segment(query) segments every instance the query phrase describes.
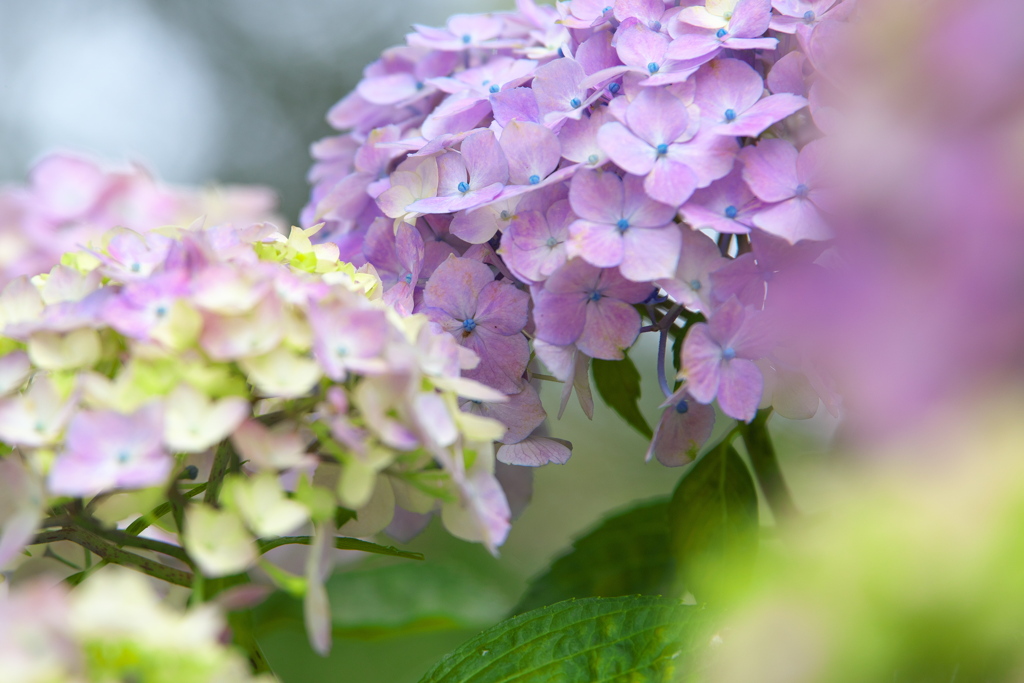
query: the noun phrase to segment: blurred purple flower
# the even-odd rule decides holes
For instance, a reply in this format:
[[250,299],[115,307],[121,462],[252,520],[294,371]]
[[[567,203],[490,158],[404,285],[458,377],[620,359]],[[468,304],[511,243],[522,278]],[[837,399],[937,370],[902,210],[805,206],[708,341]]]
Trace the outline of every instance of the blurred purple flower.
[[89,496],[115,488],[140,488],[159,485],[165,481],[171,472],[173,460],[164,450],[162,445],[163,427],[162,406],[152,402],[130,415],[108,411],[80,412],[71,419],[65,439],[65,449],[57,458],[49,472],[48,485],[52,493],[75,496]]

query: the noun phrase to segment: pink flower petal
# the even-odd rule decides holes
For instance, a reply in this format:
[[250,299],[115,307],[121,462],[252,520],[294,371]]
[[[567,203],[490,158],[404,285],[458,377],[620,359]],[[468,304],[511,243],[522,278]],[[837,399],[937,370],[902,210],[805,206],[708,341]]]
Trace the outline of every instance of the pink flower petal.
[[738,420],[749,422],[755,416],[763,389],[763,378],[755,363],[747,359],[735,358],[722,362],[720,372],[721,378],[718,390],[718,402],[725,414]]
[[609,360],[619,360],[623,358],[623,350],[633,345],[639,333],[640,316],[633,306],[617,299],[604,297],[596,302],[590,302],[586,307],[586,323],[583,331],[576,343],[580,350],[594,358]]

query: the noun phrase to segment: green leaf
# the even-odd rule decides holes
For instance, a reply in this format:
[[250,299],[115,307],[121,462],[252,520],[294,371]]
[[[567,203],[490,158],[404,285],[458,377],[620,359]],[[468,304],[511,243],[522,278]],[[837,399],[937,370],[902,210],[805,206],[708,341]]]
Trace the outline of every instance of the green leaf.
[[490,628],[445,657],[419,683],[552,683],[673,682],[685,680],[695,672],[694,653],[705,648],[708,641],[701,609],[662,598],[636,596],[571,600],[520,615]]
[[670,547],[668,520],[668,499],[646,503],[606,519],[587,533],[574,541],[572,548],[553,563],[548,571],[533,580],[513,612],[517,614],[572,598],[609,597],[638,594],[675,596],[674,580],[675,569]]
[[460,567],[432,564],[404,564],[336,573],[326,583],[330,602],[335,635],[353,638],[372,638],[418,632],[465,628],[482,628],[502,618],[512,601],[499,582]]
[[607,405],[614,410],[629,424],[648,439],[653,437],[652,430],[639,410],[638,403],[641,394],[640,375],[630,358],[626,354],[622,360],[612,361],[593,359],[593,372],[595,385],[599,394]]
[[674,338],[671,350],[673,367],[674,367],[677,373],[681,370],[681,355],[682,349],[685,339],[685,335],[681,333],[674,336]]
[[669,504],[669,519],[672,547],[683,584],[701,601],[718,598],[748,576],[757,551],[759,538],[758,501],[754,484],[746,465],[734,449],[727,442],[707,453],[687,469],[680,481]]
[[[334,637],[368,640],[435,631],[462,629],[480,629],[496,622],[506,613],[511,601],[498,577],[485,575],[463,567],[431,564],[401,564],[335,573],[325,582],[330,603]],[[303,621],[302,602],[279,591],[255,610],[261,631],[274,630],[288,623],[301,625]]]

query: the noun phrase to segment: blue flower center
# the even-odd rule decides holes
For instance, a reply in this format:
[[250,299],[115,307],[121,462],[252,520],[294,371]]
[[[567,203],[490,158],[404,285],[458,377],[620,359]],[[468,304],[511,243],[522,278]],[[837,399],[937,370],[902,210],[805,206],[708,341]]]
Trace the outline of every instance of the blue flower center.
[[546,246],[550,248],[553,248],[559,244],[558,240],[557,239],[553,237],[549,237],[546,241]]
[[623,218],[617,222],[616,226],[619,232],[623,233],[630,227],[627,219]]
[[607,6],[602,10],[602,14],[606,13],[612,10],[612,8],[611,6]]
[[809,191],[808,185],[801,183],[795,189],[795,196],[799,198],[807,198]]
[[594,290],[589,293],[588,298],[592,302],[598,302],[603,296],[599,291]]
[[666,143],[662,143],[657,145],[656,149],[658,156],[663,156],[667,154],[668,150],[668,146]]
[[163,304],[156,307],[154,312],[157,317],[161,318],[165,316],[167,312],[167,308]]
[[335,352],[336,356],[340,357],[344,357],[348,355],[348,351],[347,347],[343,345],[340,345],[335,348]]
[[682,399],[676,404],[675,409],[678,414],[684,414],[688,412],[688,404],[686,400]]
[[724,114],[726,122],[730,123],[734,121],[737,117],[735,110],[731,108],[726,110]]
[[612,83],[608,86],[608,90],[613,94],[617,93],[620,89],[621,88],[620,84],[616,83]]
[[476,321],[472,318],[468,318],[464,320],[462,326],[466,333],[470,333],[474,331],[477,326]]
[[502,210],[499,215],[499,217],[502,221],[506,221],[510,220],[511,216],[507,210]]
[[530,185],[535,185],[540,183],[541,179],[539,175],[533,174],[535,175],[531,175],[528,179]]
[[694,292],[699,291],[702,287],[702,283],[698,279],[690,280],[689,286]]
[[411,284],[412,280],[412,274],[408,273],[403,278],[406,283]]
[[465,182],[460,182],[457,187],[458,191],[462,193],[465,193],[469,191],[469,185]]
[[136,262],[131,264],[130,269],[131,271],[136,273],[140,271],[141,267],[139,263]]
[[494,93],[498,93],[500,90],[500,86],[497,84],[492,84],[489,88],[489,92],[493,94]]
[[649,73],[653,74],[659,71],[660,67],[657,63],[651,62],[647,66]]
[[815,12],[811,10],[809,10],[804,13],[803,18],[805,22],[810,23],[814,21],[816,17]]
[[730,360],[735,359],[737,355],[735,349],[730,346],[725,348],[724,348],[722,352],[722,356],[724,360]]
[[461,38],[462,42],[465,44],[469,44],[472,40],[470,35],[468,34],[464,34]]
[[579,108],[581,105],[581,100],[578,98],[573,97],[570,101],[570,106],[575,109],[575,108]]
[[655,20],[650,23],[650,28],[655,31],[660,31],[660,30],[662,26],[661,22],[657,20]]
[[131,458],[131,456],[129,452],[125,450],[121,450],[117,455],[117,461],[121,464],[125,464],[129,462]]
[[721,28],[715,33],[716,37],[720,39],[725,37],[728,33],[725,28]]
[[591,154],[588,158],[588,163],[591,164],[596,164],[599,160],[599,156],[596,154]]
[[419,90],[423,89],[425,86],[424,82],[418,81],[415,84],[416,89]]
[[738,211],[737,207],[733,205],[729,205],[724,212],[725,216],[730,219],[734,219],[738,216]]

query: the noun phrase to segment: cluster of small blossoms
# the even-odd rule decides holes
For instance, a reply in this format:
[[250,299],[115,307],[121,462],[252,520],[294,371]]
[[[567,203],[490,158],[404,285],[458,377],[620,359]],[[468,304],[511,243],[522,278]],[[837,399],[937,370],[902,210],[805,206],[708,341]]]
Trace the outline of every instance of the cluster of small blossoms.
[[276,196],[270,189],[254,186],[220,186],[201,189],[172,186],[158,182],[141,167],[107,168],[88,158],[66,154],[51,154],[38,161],[33,168],[27,185],[0,187],[0,287],[21,274],[30,276],[49,271],[65,252],[76,250],[101,235],[112,226],[122,226],[141,232],[168,225],[186,224],[203,215],[211,225],[229,222],[245,225],[266,221],[275,222]]
[[[508,497],[495,475],[494,442],[512,429],[524,429],[516,400],[471,378],[480,358],[424,315],[401,316],[383,301],[381,281],[369,266],[358,269],[339,260],[337,246],[309,242],[317,227],[282,235],[269,223],[240,229],[229,226],[158,229],[145,233],[115,228],[84,250],[70,253],[47,274],[13,279],[0,294],[0,567],[10,566],[26,545],[72,540],[111,562],[124,563],[107,544],[155,550],[170,561],[148,572],[181,585],[194,585],[195,577],[232,577],[258,567],[283,587],[302,586],[321,650],[330,644],[322,581],[331,566],[336,535],[365,538],[397,523],[396,537],[438,511],[451,533],[494,549],[505,540],[511,517]],[[305,576],[290,575],[262,554],[284,543],[313,544]],[[494,308],[503,311],[511,285],[498,282],[486,290]],[[430,294],[455,301],[477,283],[466,284]],[[517,413],[507,426],[499,421],[507,412]]]
[[186,611],[173,608],[160,599],[144,577],[124,569],[108,568],[98,573],[79,589],[70,593],[64,586],[38,581],[17,586],[0,597],[0,659],[3,663],[3,680],[19,683],[87,683],[101,681],[132,681],[146,683],[271,683],[271,676],[253,676],[244,656],[220,642],[226,624],[210,603]]
[[[313,145],[312,193],[303,224],[327,223],[322,236],[338,245],[345,260],[374,266],[384,285],[384,298],[404,313],[424,313],[482,358],[471,376],[512,397],[503,410],[522,405],[541,415],[530,385],[530,350],[564,386],[562,408],[575,385],[583,410],[592,411],[587,377],[590,359],[620,360],[642,331],[660,331],[659,379],[667,401],[650,452],[666,465],[684,464],[712,433],[715,400],[725,415],[748,422],[762,406],[794,418],[814,415],[821,397],[834,410],[833,395],[786,336],[787,293],[813,277],[831,236],[823,206],[827,188],[821,161],[832,109],[825,46],[834,27],[851,19],[854,0],[574,0],[551,7],[517,0],[517,12],[453,16],[444,28],[416,26],[404,46],[391,48],[365,70],[359,86],[330,110],[327,121],[343,133]],[[511,464],[560,462],[561,452],[533,447],[499,452]],[[676,386],[665,377],[666,336],[684,337]],[[530,442],[526,427],[506,434],[505,445]]]

